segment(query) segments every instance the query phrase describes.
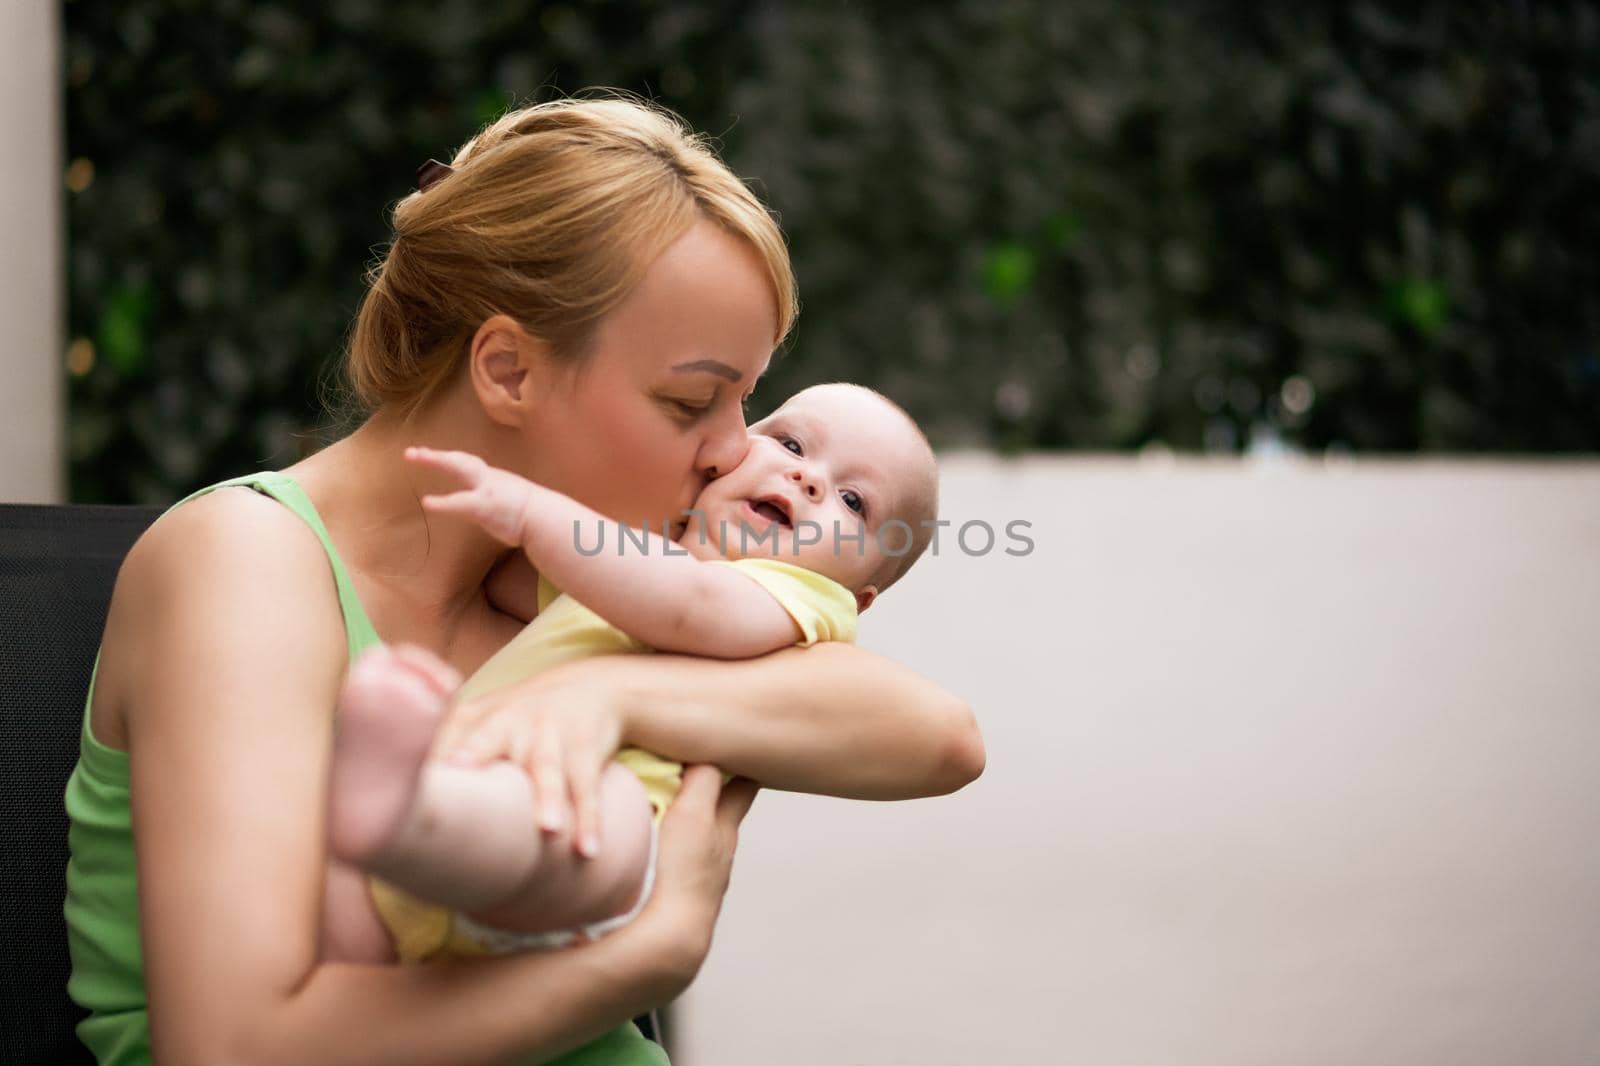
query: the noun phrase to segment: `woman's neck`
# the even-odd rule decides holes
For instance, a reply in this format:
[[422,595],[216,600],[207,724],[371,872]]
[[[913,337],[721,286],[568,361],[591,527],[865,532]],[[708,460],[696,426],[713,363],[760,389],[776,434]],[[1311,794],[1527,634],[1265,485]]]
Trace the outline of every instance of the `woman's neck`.
[[404,420],[381,411],[347,437],[290,468],[320,513],[347,566],[386,595],[398,598],[406,610],[427,609],[444,623],[481,602],[483,580],[508,549],[466,521],[425,512],[420,501],[425,494],[452,489],[438,474],[412,466],[402,457],[405,447],[416,444],[481,453],[484,449],[482,412],[458,411],[449,396]]

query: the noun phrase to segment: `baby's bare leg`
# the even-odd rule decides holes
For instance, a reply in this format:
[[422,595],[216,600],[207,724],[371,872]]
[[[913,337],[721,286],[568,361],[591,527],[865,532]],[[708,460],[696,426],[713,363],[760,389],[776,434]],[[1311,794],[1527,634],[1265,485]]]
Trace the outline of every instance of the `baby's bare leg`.
[[549,932],[625,913],[641,892],[649,856],[650,809],[641,784],[629,771],[613,764],[602,777],[602,851],[592,860],[578,856],[568,832],[541,833],[531,784],[523,769],[505,761],[477,768],[425,761],[432,736],[448,702],[435,674],[392,654],[367,656],[353,668],[342,695],[332,783],[331,840],[334,857],[376,874],[419,897],[460,909],[482,923],[516,932]]
[[394,963],[396,959],[393,944],[375,908],[367,887],[367,873],[334,859],[329,863],[325,886],[319,956],[322,961],[371,964]]
[[[523,827],[517,841],[530,861],[527,871],[506,893],[493,901],[475,902],[464,895],[453,897],[454,905],[485,925],[514,932],[543,933],[594,923],[627,912],[641,896],[651,855],[651,808],[643,786],[634,774],[614,762],[603,772],[600,789],[600,853],[588,859],[576,851],[571,818],[566,819],[568,828],[554,834],[536,829],[537,808],[529,779],[523,770],[502,762],[483,769],[440,767],[440,775],[462,775],[459,786],[445,777],[438,783],[441,794],[452,788],[466,788],[469,779],[499,768],[514,772],[521,791],[502,801],[498,816]],[[462,814],[470,816],[475,804],[456,799]],[[490,879],[484,876],[478,884],[489,885]]]
[[439,725],[460,682],[454,671],[421,649],[380,646],[366,653],[350,669],[339,698],[330,782],[329,837],[333,856],[359,866],[382,849],[401,827],[414,803],[421,771]]

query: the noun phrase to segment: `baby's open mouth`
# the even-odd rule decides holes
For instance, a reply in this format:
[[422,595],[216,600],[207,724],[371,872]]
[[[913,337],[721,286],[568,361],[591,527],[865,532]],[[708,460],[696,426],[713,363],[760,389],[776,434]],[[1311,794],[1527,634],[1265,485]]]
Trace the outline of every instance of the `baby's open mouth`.
[[770,500],[749,501],[749,508],[759,515],[788,529],[792,524],[788,515],[784,509]]

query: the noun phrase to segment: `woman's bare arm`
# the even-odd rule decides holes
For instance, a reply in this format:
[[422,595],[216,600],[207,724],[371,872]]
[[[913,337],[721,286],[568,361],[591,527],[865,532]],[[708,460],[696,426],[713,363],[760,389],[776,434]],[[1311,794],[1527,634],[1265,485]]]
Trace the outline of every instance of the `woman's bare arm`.
[[[754,787],[719,790],[721,775],[707,767],[692,767],[662,827],[656,892],[636,921],[594,943],[566,951],[400,967],[322,966],[296,999],[292,1021],[269,1021],[306,1039],[260,1056],[262,1061],[332,1062],[325,1050],[328,1033],[349,1033],[354,1047],[349,1062],[404,1062],[497,1063],[558,1055],[588,1042],[630,1017],[672,999],[686,987],[705,956],[727,882],[738,825],[754,797]],[[427,1019],[430,1046],[419,1049],[410,1019]],[[669,959],[641,981],[640,958]],[[445,1050],[437,1057],[433,1042]]]
[[569,805],[582,837],[598,832],[598,789],[601,770],[622,744],[632,744],[684,762],[709,762],[768,787],[865,799],[906,799],[954,792],[982,773],[986,753],[972,713],[964,703],[902,665],[847,644],[825,643],[739,662],[667,655],[607,656],[573,662],[456,706],[442,727],[434,750],[444,757],[474,764],[507,757],[527,768],[542,809],[559,811],[553,822],[564,826]]
[[610,657],[602,662],[613,684],[620,686],[624,709],[623,736],[626,741],[669,758],[687,762],[708,762],[772,788],[862,799],[893,800],[946,794],[967,785],[982,773],[986,758],[982,737],[968,705],[899,663],[851,645],[825,642],[808,648],[792,648],[749,661],[718,662],[681,656]]
[[[243,493],[224,492],[193,502],[163,518],[130,553],[113,599],[104,655],[118,659],[118,699],[127,713],[141,924],[152,1043],[157,1062],[469,1063],[556,1054],[582,1043],[681,989],[702,959],[715,909],[708,887],[667,893],[659,909],[610,939],[564,953],[522,955],[468,966],[388,967],[317,963],[317,935],[326,863],[324,811],[334,703],[345,666],[343,626],[325,556],[307,528],[278,504]],[[680,833],[679,843],[712,839],[708,828]],[[692,863],[717,868],[716,856],[702,855]]]

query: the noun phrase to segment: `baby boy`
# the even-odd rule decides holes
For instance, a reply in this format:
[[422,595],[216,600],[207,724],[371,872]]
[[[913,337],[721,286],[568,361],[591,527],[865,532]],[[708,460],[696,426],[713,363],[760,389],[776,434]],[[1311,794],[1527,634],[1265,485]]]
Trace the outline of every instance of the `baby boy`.
[[656,824],[680,781],[681,765],[632,748],[621,751],[603,779],[602,854],[592,832],[575,838],[582,857],[542,845],[533,824],[554,828],[524,770],[507,761],[467,770],[429,757],[438,727],[453,698],[469,700],[572,660],[593,655],[661,651],[725,658],[755,657],[783,647],[854,638],[857,615],[906,572],[929,542],[937,509],[937,470],[932,450],[913,420],[886,398],[859,385],[831,384],[805,389],[751,429],[750,449],[739,466],[706,485],[676,543],[652,533],[621,529],[572,499],[462,453],[409,448],[407,459],[458,479],[461,490],[423,500],[429,511],[467,516],[500,541],[522,548],[540,574],[540,615],[456,691],[450,668],[418,649],[376,650],[353,666],[340,702],[331,794],[331,848],[336,857],[368,872],[373,913],[328,913],[334,943],[361,940],[336,933],[341,924],[382,929],[402,962],[557,946],[581,936],[595,937],[631,918],[647,899],[653,874]]

